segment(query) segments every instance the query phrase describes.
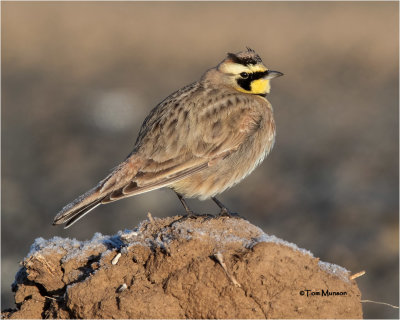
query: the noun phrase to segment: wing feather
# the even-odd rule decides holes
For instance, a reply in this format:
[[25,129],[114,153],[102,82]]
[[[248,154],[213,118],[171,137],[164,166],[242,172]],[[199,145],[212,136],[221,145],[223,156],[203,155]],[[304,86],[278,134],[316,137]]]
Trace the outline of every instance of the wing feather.
[[199,172],[208,167],[208,163],[204,163],[197,166],[192,167],[185,170],[182,170],[168,176],[166,176],[161,179],[138,186],[137,182],[132,181],[127,185],[113,192],[107,197],[103,199],[101,203],[103,204],[115,201],[124,198],[144,193],[164,187],[169,185],[175,182],[185,178],[195,173]]

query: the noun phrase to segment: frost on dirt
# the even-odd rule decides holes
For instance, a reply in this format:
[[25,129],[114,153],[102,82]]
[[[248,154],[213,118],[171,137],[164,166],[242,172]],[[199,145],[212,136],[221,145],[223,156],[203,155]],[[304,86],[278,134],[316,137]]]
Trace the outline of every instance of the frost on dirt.
[[66,254],[61,261],[66,262],[71,259],[86,259],[85,251],[97,251],[101,252],[115,249],[119,249],[124,246],[123,235],[129,235],[134,231],[126,230],[124,232],[120,231],[117,235],[109,236],[99,233],[95,233],[91,240],[83,241],[79,241],[75,239],[56,237],[46,240],[40,237],[35,240],[31,247],[30,251],[25,259],[29,258],[39,252],[54,251],[61,254]]
[[292,249],[301,253],[305,255],[309,255],[310,257],[314,257],[312,253],[308,250],[301,248],[300,248],[295,244],[281,239],[273,235],[269,235],[265,233],[263,233],[260,237],[253,239],[253,244],[252,242],[251,247],[260,242],[270,242],[292,248]]
[[331,274],[336,276],[342,280],[342,281],[349,282],[349,276],[350,272],[346,269],[340,266],[333,264],[321,261],[319,261],[318,264],[321,269]]
[[[305,255],[313,256],[311,252],[305,249],[301,249],[296,245],[276,237],[276,236],[266,234],[259,228],[251,224],[246,220],[230,219],[225,221],[226,228],[222,230],[216,230],[210,231],[209,225],[205,222],[204,227],[191,228],[188,226],[185,228],[179,228],[179,234],[189,240],[196,236],[207,236],[216,240],[217,243],[236,242],[241,242],[244,248],[251,248],[258,243],[263,242],[270,242],[286,246]],[[243,223],[247,223],[247,229],[243,228]],[[235,231],[239,231],[242,236],[238,236]],[[168,241],[173,239],[167,237]]]
[[[209,237],[222,246],[227,243],[234,242],[240,242],[244,248],[249,248],[254,241],[254,238],[260,236],[265,233],[261,229],[251,224],[246,220],[233,218],[225,220],[223,229],[212,229],[212,220],[204,221],[201,225],[201,227],[194,227],[190,220],[188,220],[174,224],[174,234],[178,234],[180,238],[188,240],[195,238],[200,239],[203,237]],[[177,237],[171,237],[171,233],[168,234],[168,230],[164,228],[161,233],[166,233],[162,239],[168,243]],[[247,228],[243,228],[243,223],[247,223]]]
[[31,246],[30,250],[26,258],[34,255],[40,251],[49,250],[55,251],[62,254],[73,250],[81,246],[81,242],[75,239],[63,238],[57,236],[47,240],[41,237],[37,238]]
[[[148,220],[141,222],[138,227],[132,230],[126,229],[112,236],[103,235],[97,232],[90,241],[79,241],[74,239],[55,237],[48,240],[41,238],[37,238],[32,246],[27,258],[34,255],[39,251],[44,252],[48,250],[55,251],[64,255],[61,261],[66,262],[72,259],[87,259],[87,251],[96,251],[101,255],[105,255],[111,250],[117,250],[122,253],[126,253],[131,246],[140,245],[150,247],[158,246],[163,249],[169,246],[171,242],[177,239],[185,239],[190,242],[193,239],[212,238],[217,245],[216,250],[222,250],[231,243],[240,243],[243,248],[251,249],[258,243],[265,242],[278,244],[284,246],[308,256],[314,257],[310,251],[300,248],[296,245],[271,235],[264,233],[261,229],[242,219],[225,219],[222,227],[214,229],[212,220],[205,220],[199,224],[190,219],[182,221],[176,221],[169,225],[161,227],[154,233],[144,231],[153,223]],[[350,273],[342,267],[332,264],[324,262],[319,262],[319,266],[322,270],[334,275],[347,282]],[[155,223],[160,220],[155,218]]]
[[[251,248],[258,243],[262,242],[279,244],[290,248],[303,254],[313,258],[314,256],[310,251],[299,247],[295,244],[281,239],[273,235],[268,235],[259,228],[251,224],[245,220],[240,220],[240,224],[238,219],[230,219],[226,221],[226,229],[222,230],[215,230],[211,231],[207,223],[204,223],[204,227],[190,228],[189,224],[186,228],[180,228],[179,232],[180,236],[184,237],[188,240],[190,240],[197,235],[198,237],[207,236],[216,240],[216,243],[241,242],[243,247],[247,248]],[[345,281],[349,281],[349,271],[342,267],[334,264],[319,261],[318,265],[322,270],[336,276]],[[234,231],[240,229],[241,234],[245,233],[245,236],[237,236]],[[170,235],[162,239],[167,239],[167,242],[173,240]],[[243,222],[247,224],[247,230],[243,230]],[[254,233],[259,234],[254,238]]]

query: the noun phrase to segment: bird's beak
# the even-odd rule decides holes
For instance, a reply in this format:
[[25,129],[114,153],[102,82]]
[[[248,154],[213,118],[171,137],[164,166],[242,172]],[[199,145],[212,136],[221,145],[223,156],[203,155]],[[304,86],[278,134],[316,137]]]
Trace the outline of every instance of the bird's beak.
[[268,70],[266,76],[263,78],[268,80],[271,79],[284,75],[284,74],[278,71]]

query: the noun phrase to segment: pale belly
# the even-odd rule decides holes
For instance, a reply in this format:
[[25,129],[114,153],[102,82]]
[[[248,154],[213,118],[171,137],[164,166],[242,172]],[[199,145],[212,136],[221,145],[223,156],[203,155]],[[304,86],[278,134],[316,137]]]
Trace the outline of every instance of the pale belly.
[[188,198],[197,197],[203,200],[209,198],[218,194],[233,186],[239,182],[252,172],[264,159],[269,153],[273,146],[275,138],[275,127],[273,121],[268,127],[260,130],[239,147],[239,149],[226,158],[220,161],[214,165],[198,173],[177,182],[169,186],[177,192]]

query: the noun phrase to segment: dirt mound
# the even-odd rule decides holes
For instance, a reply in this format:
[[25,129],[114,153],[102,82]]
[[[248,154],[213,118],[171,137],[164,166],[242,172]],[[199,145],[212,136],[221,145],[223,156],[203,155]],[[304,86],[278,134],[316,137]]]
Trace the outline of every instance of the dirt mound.
[[3,312],[5,318],[319,318],[362,318],[362,312],[359,290],[355,282],[349,279],[349,273],[341,267],[321,262],[310,253],[275,237],[266,235],[263,231],[245,220],[226,217],[208,220],[203,217],[179,221],[179,216],[162,219],[150,219],[143,222],[135,230],[126,230],[113,236],[95,235],[91,241],[83,242],[55,237],[49,240],[37,239],[17,274],[13,288],[17,309]]

